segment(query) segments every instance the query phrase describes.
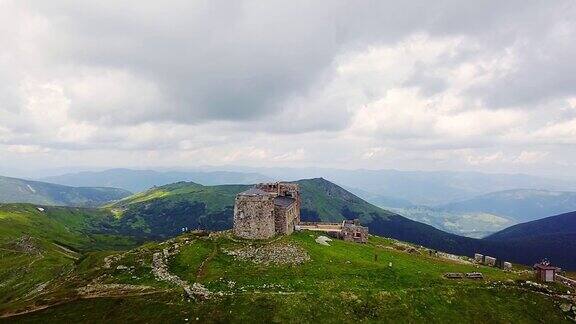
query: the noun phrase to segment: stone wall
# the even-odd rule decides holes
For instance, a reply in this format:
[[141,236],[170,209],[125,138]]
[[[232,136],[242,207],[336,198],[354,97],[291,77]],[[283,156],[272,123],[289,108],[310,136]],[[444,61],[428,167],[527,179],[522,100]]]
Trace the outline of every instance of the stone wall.
[[300,216],[299,209],[296,203],[287,208],[284,208],[279,206],[275,206],[275,222],[276,234],[281,235],[289,235],[293,232],[295,227],[300,221]]
[[342,239],[346,241],[352,241],[360,243],[366,243],[368,239],[368,235],[369,231],[368,227],[361,226],[357,225],[346,225],[342,227],[341,236],[342,234]]
[[233,231],[236,236],[249,239],[265,239],[273,237],[275,234],[274,199],[273,195],[264,195],[254,196],[238,195],[236,198],[234,212],[234,224]]

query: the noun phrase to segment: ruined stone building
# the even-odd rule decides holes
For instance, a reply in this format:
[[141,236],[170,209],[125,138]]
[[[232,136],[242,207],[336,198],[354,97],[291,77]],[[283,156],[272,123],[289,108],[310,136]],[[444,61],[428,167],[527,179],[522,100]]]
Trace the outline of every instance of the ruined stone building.
[[239,237],[251,239],[265,239],[270,238],[276,235],[284,235],[291,234],[296,226],[300,221],[300,193],[298,184],[282,182],[266,183],[258,184],[252,188],[240,193],[236,197],[234,211],[234,221],[233,230],[235,235]]
[[236,236],[249,239],[267,239],[277,235],[290,235],[296,228],[317,231],[321,231],[339,239],[361,243],[366,243],[368,238],[368,227],[362,226],[358,220],[345,220],[340,223],[328,223],[324,222],[300,223],[300,216],[301,198],[298,184],[283,182],[257,184],[252,188],[238,194],[235,200],[233,226],[233,231]]
[[359,243],[366,243],[368,239],[369,228],[361,225],[358,219],[354,220],[345,220],[340,223],[314,222],[301,222],[298,226],[299,229],[304,230],[319,231],[324,232],[333,237],[347,241],[351,241]]

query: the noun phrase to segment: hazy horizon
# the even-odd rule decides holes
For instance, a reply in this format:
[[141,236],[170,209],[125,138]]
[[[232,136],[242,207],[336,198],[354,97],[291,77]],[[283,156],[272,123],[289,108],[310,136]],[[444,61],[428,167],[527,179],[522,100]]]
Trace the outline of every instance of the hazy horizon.
[[[333,168],[317,166],[282,167],[264,166],[234,165],[201,165],[188,167],[180,166],[132,167],[134,166],[73,166],[35,169],[31,168],[26,169],[12,168],[0,168],[0,176],[31,179],[32,180],[40,180],[43,178],[48,177],[87,172],[100,172],[112,170],[129,170],[144,171],[167,172],[211,172],[224,171],[246,173],[260,173],[265,174],[271,170],[289,170],[314,172],[311,170],[359,171],[395,171],[403,173],[475,173],[489,175],[522,175],[553,180],[564,181],[576,181],[576,175],[571,175],[561,178],[560,175],[517,172],[507,172],[468,170],[447,170],[443,169],[433,170],[409,170],[397,168]],[[322,177],[322,173],[319,171],[317,177]]]

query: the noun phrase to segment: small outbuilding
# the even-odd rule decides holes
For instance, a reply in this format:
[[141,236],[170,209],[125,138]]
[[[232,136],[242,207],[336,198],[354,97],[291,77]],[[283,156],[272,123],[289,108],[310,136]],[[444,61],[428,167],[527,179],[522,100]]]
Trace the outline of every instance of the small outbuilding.
[[537,280],[544,282],[553,282],[555,278],[555,275],[559,272],[559,268],[552,266],[551,266],[549,262],[542,262],[534,265],[535,275]]

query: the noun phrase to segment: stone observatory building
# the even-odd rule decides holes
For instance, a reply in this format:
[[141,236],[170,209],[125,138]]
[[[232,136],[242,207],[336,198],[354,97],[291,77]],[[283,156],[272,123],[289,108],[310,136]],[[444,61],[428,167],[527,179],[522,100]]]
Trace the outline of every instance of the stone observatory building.
[[277,182],[275,183],[263,183],[255,185],[254,187],[238,194],[235,199],[233,232],[236,236],[249,239],[265,239],[270,238],[276,235],[287,235],[292,233],[295,227],[300,221],[300,208],[301,204],[299,187],[298,184],[283,182]]

